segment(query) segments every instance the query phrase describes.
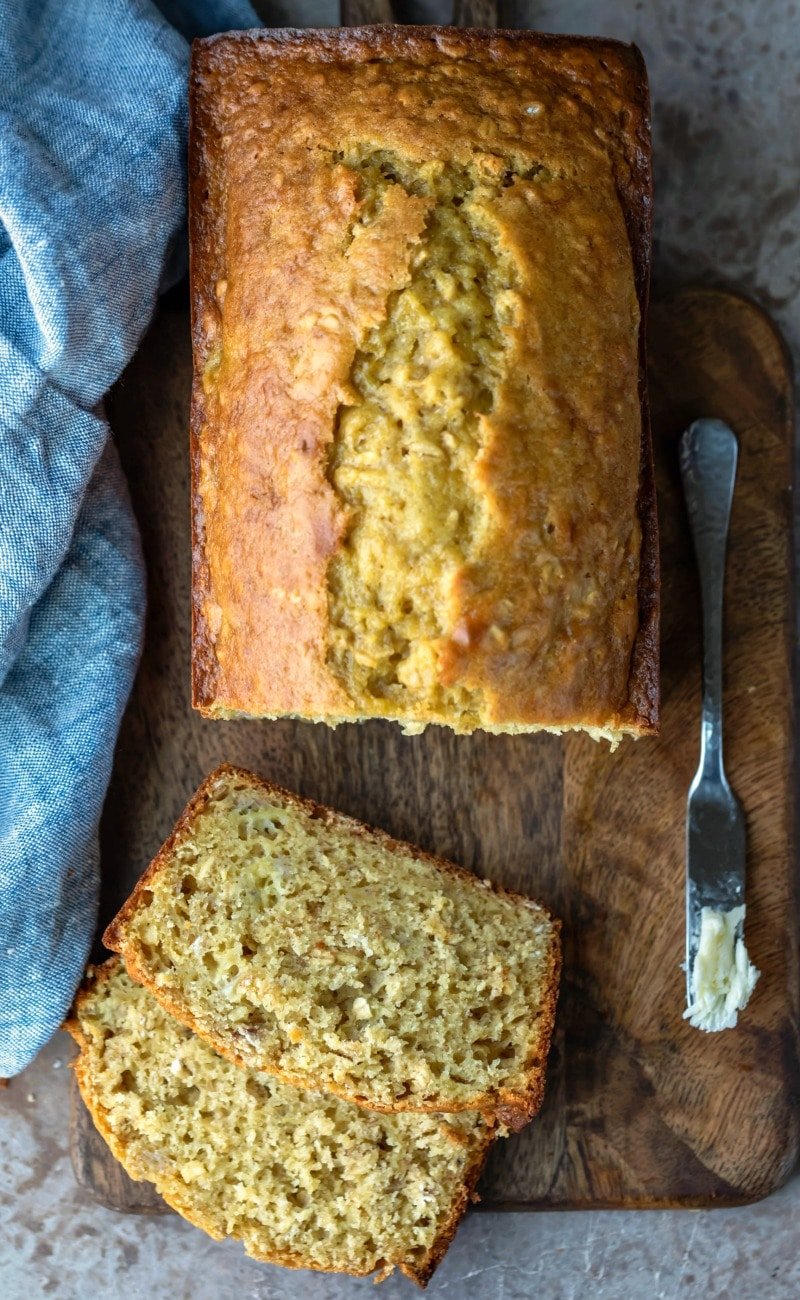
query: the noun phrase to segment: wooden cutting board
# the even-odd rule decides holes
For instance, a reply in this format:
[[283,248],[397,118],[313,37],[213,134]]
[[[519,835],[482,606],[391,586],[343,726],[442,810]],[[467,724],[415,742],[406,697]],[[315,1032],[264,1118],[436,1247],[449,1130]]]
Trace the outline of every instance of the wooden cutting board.
[[[109,411],[141,526],[151,580],[145,657],[122,729],[102,830],[103,924],[123,901],[201,778],[221,760],[231,760],[543,900],[565,919],[565,974],[544,1110],[528,1130],[496,1147],[482,1183],[483,1205],[493,1208],[730,1204],[761,1197],[781,1183],[795,1162],[798,1143],[798,880],[793,827],[790,530],[793,429],[788,358],[769,320],[751,303],[713,290],[686,290],[656,304],[651,317],[651,391],[659,485],[663,557],[663,730],[659,741],[628,742],[615,754],[583,737],[457,737],[439,728],[410,739],[390,724],[345,725],[336,730],[297,722],[225,723],[202,720],[189,705],[189,571],[187,430],[190,369],[188,310],[181,292],[165,302],[147,339],[109,401]],[[727,582],[726,716],[729,775],[747,810],[749,839],[747,940],[762,978],[737,1031],[705,1036],[683,1022],[683,837],[685,796],[697,759],[700,675],[698,591],[676,465],[676,439],[693,417],[722,416],[740,436],[740,469],[733,511]],[[78,1180],[119,1209],[165,1208],[147,1185],[131,1183],[110,1156],[76,1097],[72,1149]]]

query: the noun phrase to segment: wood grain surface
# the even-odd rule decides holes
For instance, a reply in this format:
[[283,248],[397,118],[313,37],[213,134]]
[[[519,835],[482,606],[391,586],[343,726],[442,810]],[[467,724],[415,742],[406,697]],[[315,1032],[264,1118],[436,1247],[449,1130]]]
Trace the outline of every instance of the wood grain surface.
[[[763,1196],[788,1174],[797,1153],[798,1039],[797,873],[793,831],[789,559],[792,420],[787,357],[766,316],[746,301],[712,291],[685,291],[656,305],[651,316],[651,393],[659,479],[663,561],[663,731],[660,739],[625,743],[615,755],[585,738],[456,736],[435,727],[415,738],[384,722],[328,728],[296,722],[226,723],[201,719],[189,705],[188,405],[190,377],[188,310],[183,289],[164,301],[149,336],[109,400],[109,413],[143,535],[150,581],[147,646],[121,734],[103,822],[101,925],[110,919],[167,834],[190,793],[217,762],[227,759],[462,863],[483,875],[541,898],[565,919],[566,967],[546,1100],[541,1116],[521,1134],[497,1146],[481,1186],[485,1207],[725,1204]],[[697,758],[700,656],[697,584],[677,478],[676,438],[693,417],[712,414],[727,419],[740,437],[740,469],[733,511],[727,594],[726,717],[730,777],[747,810],[749,838],[747,939],[762,978],[738,1031],[705,1036],[683,1022],[683,825],[685,796]],[[76,1098],[72,1148],[78,1180],[114,1208],[153,1209],[162,1205],[144,1184],[132,1184],[115,1164]]]
[[[659,741],[629,746],[613,758],[577,737],[566,743],[564,770],[563,865],[569,902],[569,971],[563,1008],[569,1034],[567,1143],[550,1198],[577,1203],[703,1203],[759,1198],[783,1180],[796,1160],[798,1137],[798,1006],[797,863],[794,838],[791,510],[793,435],[790,370],[787,356],[768,319],[753,304],[718,292],[697,290],[658,304],[651,317],[650,389],[656,445],[663,569],[662,638],[663,722]],[[703,1036],[680,1019],[685,979],[677,959],[683,945],[684,817],[687,788],[697,763],[700,698],[700,616],[698,586],[677,471],[677,441],[684,428],[701,414],[725,419],[739,436],[740,460],[732,514],[726,582],[725,677],[726,764],[732,785],[744,802],[748,828],[747,944],[762,978],[737,1031]]]

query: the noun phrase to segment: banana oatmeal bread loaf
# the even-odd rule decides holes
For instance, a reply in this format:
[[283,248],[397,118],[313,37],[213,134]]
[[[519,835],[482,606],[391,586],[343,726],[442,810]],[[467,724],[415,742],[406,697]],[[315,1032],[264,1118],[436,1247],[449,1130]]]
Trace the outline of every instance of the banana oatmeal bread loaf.
[[655,731],[658,721],[657,537],[642,342],[649,265],[651,190],[647,82],[639,51],[613,41],[399,26],[358,30],[240,32],[194,43],[191,78],[190,209],[194,363],[192,430],[194,550],[193,702],[207,716],[293,716],[330,723],[374,717],[393,718],[412,731],[437,722],[463,732],[585,729],[610,740]]

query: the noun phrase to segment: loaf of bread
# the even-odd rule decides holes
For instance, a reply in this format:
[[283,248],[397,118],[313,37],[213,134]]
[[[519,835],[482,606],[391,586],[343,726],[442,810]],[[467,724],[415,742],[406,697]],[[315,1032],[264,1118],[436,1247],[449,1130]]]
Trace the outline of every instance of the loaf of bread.
[[487,882],[336,813],[300,799],[245,772],[225,766],[206,779],[175,830],[103,937],[107,946],[123,955],[130,976],[147,986],[164,1007],[236,1063],[271,1073],[300,1087],[328,1092],[378,1111],[479,1111],[516,1129],[528,1121],[541,1104],[561,959],[557,922],[536,902],[492,888]]
[[384,716],[413,731],[436,722],[462,732],[584,729],[611,741],[656,730],[658,719],[658,575],[656,521],[641,342],[649,266],[651,191],[647,84],[639,53],[615,42],[400,26],[357,30],[236,33],[194,43],[191,75],[190,214],[194,365],[193,416],[193,702],[207,716],[292,716],[329,723]]
[[112,1152],[134,1179],[147,1179],[178,1212],[216,1239],[236,1237],[252,1257],[294,1267],[386,1276],[396,1267],[423,1286],[447,1247],[470,1200],[492,1135],[478,1116],[374,1115],[329,1096],[303,1093],[267,1075],[238,1069],[166,1013],[145,989],[131,981],[116,958],[88,977],[66,1027],[81,1047],[75,1067],[81,1094]]

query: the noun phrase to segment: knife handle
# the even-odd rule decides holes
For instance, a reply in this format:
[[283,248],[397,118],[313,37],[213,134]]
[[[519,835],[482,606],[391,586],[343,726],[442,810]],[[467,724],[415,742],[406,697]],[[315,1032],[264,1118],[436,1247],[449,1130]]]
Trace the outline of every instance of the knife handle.
[[703,627],[703,693],[700,767],[703,772],[723,776],[722,737],[722,633],[725,563],[730,514],[738,460],[738,446],[735,434],[725,423],[715,419],[702,419],[693,423],[681,437],[679,455],[684,493],[700,579]]

